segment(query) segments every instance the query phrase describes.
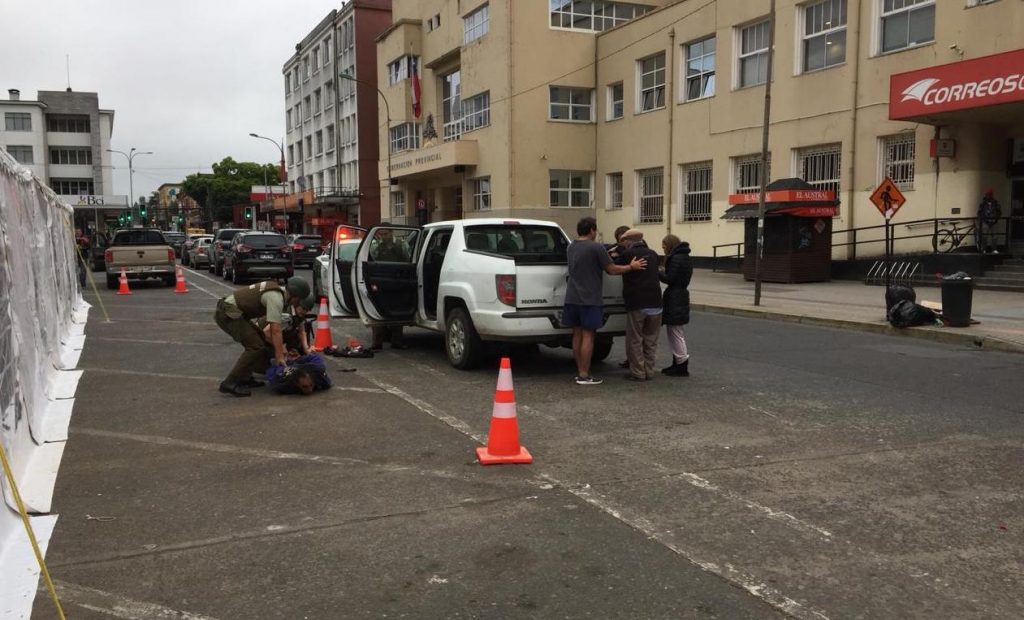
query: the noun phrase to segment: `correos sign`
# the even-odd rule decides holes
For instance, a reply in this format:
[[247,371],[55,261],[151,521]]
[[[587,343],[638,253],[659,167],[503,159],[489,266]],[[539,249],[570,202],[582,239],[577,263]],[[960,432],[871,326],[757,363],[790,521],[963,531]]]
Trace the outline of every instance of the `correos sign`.
[[1021,50],[892,76],[890,83],[890,119],[908,119],[938,113],[1020,101],[1024,101],[1024,50]]

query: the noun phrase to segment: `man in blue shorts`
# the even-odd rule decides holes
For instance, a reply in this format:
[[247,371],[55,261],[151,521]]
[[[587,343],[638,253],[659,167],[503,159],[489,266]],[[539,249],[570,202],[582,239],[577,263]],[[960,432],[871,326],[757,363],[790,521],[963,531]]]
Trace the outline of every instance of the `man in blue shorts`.
[[646,268],[647,260],[634,258],[628,265],[614,265],[605,246],[595,241],[597,230],[596,218],[584,217],[577,224],[577,239],[571,243],[567,251],[568,267],[568,278],[562,324],[573,329],[573,352],[577,368],[576,383],[582,385],[595,385],[603,382],[590,375],[590,367],[594,344],[595,332],[603,325],[603,273],[618,275]]

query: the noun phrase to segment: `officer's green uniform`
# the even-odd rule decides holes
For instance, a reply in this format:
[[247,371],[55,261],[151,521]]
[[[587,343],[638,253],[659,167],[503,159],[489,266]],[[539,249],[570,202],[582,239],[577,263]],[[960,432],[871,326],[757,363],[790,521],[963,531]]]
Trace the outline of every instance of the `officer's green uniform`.
[[265,317],[267,322],[280,324],[288,292],[274,281],[265,281],[237,289],[233,294],[219,301],[214,317],[218,326],[243,346],[244,350],[225,381],[232,384],[244,384],[252,379],[252,373],[262,371],[267,363],[264,349],[266,342],[262,333],[253,320]]

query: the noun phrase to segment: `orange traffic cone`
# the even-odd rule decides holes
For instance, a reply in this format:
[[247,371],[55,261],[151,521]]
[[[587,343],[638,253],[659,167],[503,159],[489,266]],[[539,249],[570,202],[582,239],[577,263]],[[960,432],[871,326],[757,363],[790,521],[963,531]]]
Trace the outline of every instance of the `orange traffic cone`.
[[313,350],[316,351],[322,351],[333,346],[333,342],[329,324],[328,306],[326,298],[322,296],[317,321],[317,328]]
[[531,464],[534,458],[519,442],[519,434],[510,362],[509,358],[503,356],[500,366],[487,445],[476,449],[478,458],[482,465],[497,464]]
[[119,280],[119,289],[116,295],[132,295],[128,285],[128,282],[125,270],[122,267]]
[[187,293],[189,292],[187,288],[182,268],[179,266],[177,266],[176,271],[176,284],[174,292],[177,294],[180,293]]

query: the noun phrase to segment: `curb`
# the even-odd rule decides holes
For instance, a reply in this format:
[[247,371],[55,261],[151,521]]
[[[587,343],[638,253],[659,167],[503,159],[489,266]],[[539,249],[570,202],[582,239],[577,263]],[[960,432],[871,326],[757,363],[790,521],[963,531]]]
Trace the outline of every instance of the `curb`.
[[783,313],[709,304],[691,304],[691,310],[733,316],[762,319],[816,326],[859,331],[894,336],[914,338],[949,344],[970,346],[975,348],[1014,353],[1024,353],[1024,344],[999,339],[991,336],[949,332],[931,327],[920,327],[901,329],[894,328],[886,323],[871,323],[859,321]]

